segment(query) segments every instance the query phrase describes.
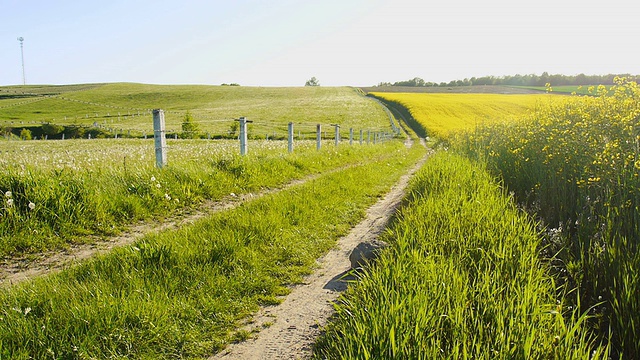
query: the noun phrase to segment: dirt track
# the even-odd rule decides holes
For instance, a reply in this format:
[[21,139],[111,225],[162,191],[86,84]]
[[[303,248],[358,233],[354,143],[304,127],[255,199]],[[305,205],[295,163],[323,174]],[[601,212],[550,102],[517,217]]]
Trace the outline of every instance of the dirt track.
[[340,293],[348,287],[345,277],[350,269],[349,253],[358,243],[378,237],[400,205],[410,178],[422,165],[427,159],[426,155],[421,161],[402,177],[389,193],[368,210],[366,218],[352,229],[349,234],[340,239],[336,247],[318,261],[319,268],[311,275],[305,278],[304,284],[293,287],[291,292],[280,305],[263,308],[243,330],[251,332],[264,328],[255,337],[240,343],[232,344],[220,353],[210,358],[210,360],[247,359],[306,359],[312,356],[312,347],[322,328],[333,313],[333,305]]

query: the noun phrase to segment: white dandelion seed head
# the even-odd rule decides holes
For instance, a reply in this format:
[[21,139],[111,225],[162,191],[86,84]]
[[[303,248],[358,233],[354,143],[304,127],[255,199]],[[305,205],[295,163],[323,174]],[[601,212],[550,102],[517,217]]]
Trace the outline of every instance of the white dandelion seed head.
[[28,206],[30,210],[34,210],[36,206],[35,203],[31,202],[29,202]]
[[152,182],[155,182],[156,180],[155,176],[152,176],[151,179]]

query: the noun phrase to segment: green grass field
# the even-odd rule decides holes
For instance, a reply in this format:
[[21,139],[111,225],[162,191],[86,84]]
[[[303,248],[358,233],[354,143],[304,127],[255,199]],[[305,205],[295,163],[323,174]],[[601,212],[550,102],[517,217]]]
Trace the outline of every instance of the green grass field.
[[[203,358],[220,350],[226,343],[245,338],[248,334],[237,331],[241,320],[258,310],[259,306],[277,304],[288,291],[286,285],[298,282],[315,267],[315,259],[334,245],[335,241],[364,216],[364,210],[376,201],[425,151],[420,147],[407,148],[398,141],[367,147],[374,152],[358,156],[346,150],[325,152],[317,156],[307,153],[296,158],[267,156],[247,162],[242,159],[229,160],[229,172],[245,178],[244,172],[258,184],[262,183],[265,172],[280,176],[281,166],[312,164],[336,157],[358,161],[352,166],[338,168],[331,172],[324,171],[318,178],[276,194],[268,195],[232,210],[215,214],[178,230],[149,235],[130,246],[122,247],[59,273],[0,290],[0,358],[132,358],[144,359],[171,358]],[[156,183],[167,184],[169,178],[184,178],[176,186],[192,181],[179,170],[163,173],[151,182],[152,173],[146,173],[139,184],[148,183],[153,190]],[[215,179],[203,178],[203,186],[214,188],[219,184]]]
[[294,122],[294,130],[311,138],[317,124],[323,124],[328,131],[330,124],[340,124],[343,129],[370,129],[375,130],[388,128],[389,120],[383,109],[349,87],[309,87],[279,88],[227,86],[167,85],[153,85],[128,83],[98,84],[58,86],[10,86],[0,87],[0,127],[9,126],[14,128],[46,122],[62,125],[97,125],[104,128],[121,130],[121,134],[130,131],[135,135],[151,134],[153,129],[151,109],[164,109],[166,125],[168,131],[179,131],[186,112],[190,112],[202,132],[212,135],[227,135],[235,120],[242,116],[254,121],[250,130],[254,136],[286,137],[287,123]]
[[[538,95],[555,100],[541,102],[512,95],[417,94],[409,110],[422,127],[439,125],[443,153],[432,158],[414,180],[404,208],[383,236],[391,245],[378,264],[360,274],[360,280],[337,304],[338,314],[315,349],[317,358],[417,358],[634,358],[638,356],[638,233],[640,198],[638,194],[640,89],[622,79],[605,97]],[[170,140],[169,166],[162,170],[154,168],[152,141],[139,139],[63,141],[0,141],[0,237],[3,256],[33,254],[85,241],[87,234],[110,235],[131,222],[167,216],[175,211],[196,209],[202,201],[278,187],[315,173],[313,180],[175,230],[153,235],[69,269],[0,290],[0,358],[184,358],[208,356],[229,342],[248,335],[236,331],[238,322],[262,305],[275,304],[289,285],[313,269],[313,261],[362,216],[363,210],[385,191],[425,151],[396,140],[377,144],[333,147],[327,139],[318,152],[312,140],[297,140],[295,154],[287,154],[284,141],[252,141],[249,156],[238,156],[236,141]],[[313,133],[316,123],[390,130],[389,117],[379,105],[350,88],[263,88],[121,84],[93,84],[0,88],[0,123],[17,127],[44,114],[87,126],[98,120],[138,131],[150,131],[149,108],[164,107],[170,126],[178,127],[188,109],[204,131],[226,132],[238,115],[255,120],[253,131],[266,134],[283,129],[290,120]],[[516,121],[505,121],[531,110],[530,116]],[[508,96],[508,101],[497,106],[493,100]],[[83,109],[87,116],[68,119]],[[28,88],[33,95],[15,93]]]

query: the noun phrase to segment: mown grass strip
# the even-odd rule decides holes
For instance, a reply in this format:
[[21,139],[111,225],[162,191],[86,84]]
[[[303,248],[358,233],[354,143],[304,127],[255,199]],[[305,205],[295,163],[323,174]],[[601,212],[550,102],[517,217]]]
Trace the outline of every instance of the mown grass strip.
[[363,217],[365,208],[377,200],[424,151],[417,146],[408,151],[399,142],[382,158],[374,158],[360,165],[327,175],[280,193],[269,195],[226,212],[216,214],[183,229],[146,237],[131,246],[124,247],[65,271],[0,291],[0,357],[19,358],[182,358],[206,356],[219,350],[235,336],[244,336],[234,332],[238,320],[257,310],[260,305],[278,303],[278,296],[288,293],[286,285],[297,282],[314,268],[316,258],[333,246],[337,238]]
[[[337,315],[317,345],[316,356],[320,359],[541,359],[606,358],[607,350],[595,346],[587,334],[584,318],[574,319],[565,304],[556,301],[556,287],[538,257],[540,241],[534,225],[524,213],[520,212],[484,169],[459,156],[441,153],[430,159],[412,183],[406,206],[383,238],[392,244],[376,264],[363,273],[361,281],[347,291],[337,307]],[[564,320],[565,312],[571,320]]]

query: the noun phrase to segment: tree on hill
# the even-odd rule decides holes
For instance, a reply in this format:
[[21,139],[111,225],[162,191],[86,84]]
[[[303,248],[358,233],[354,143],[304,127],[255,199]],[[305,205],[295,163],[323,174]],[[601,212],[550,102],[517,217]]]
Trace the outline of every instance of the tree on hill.
[[305,86],[320,86],[320,84],[316,77],[312,77],[312,78],[306,81]]
[[184,119],[182,125],[182,133],[180,134],[180,138],[186,139],[197,138],[199,131],[199,126],[194,122],[193,117],[188,110],[185,114]]

